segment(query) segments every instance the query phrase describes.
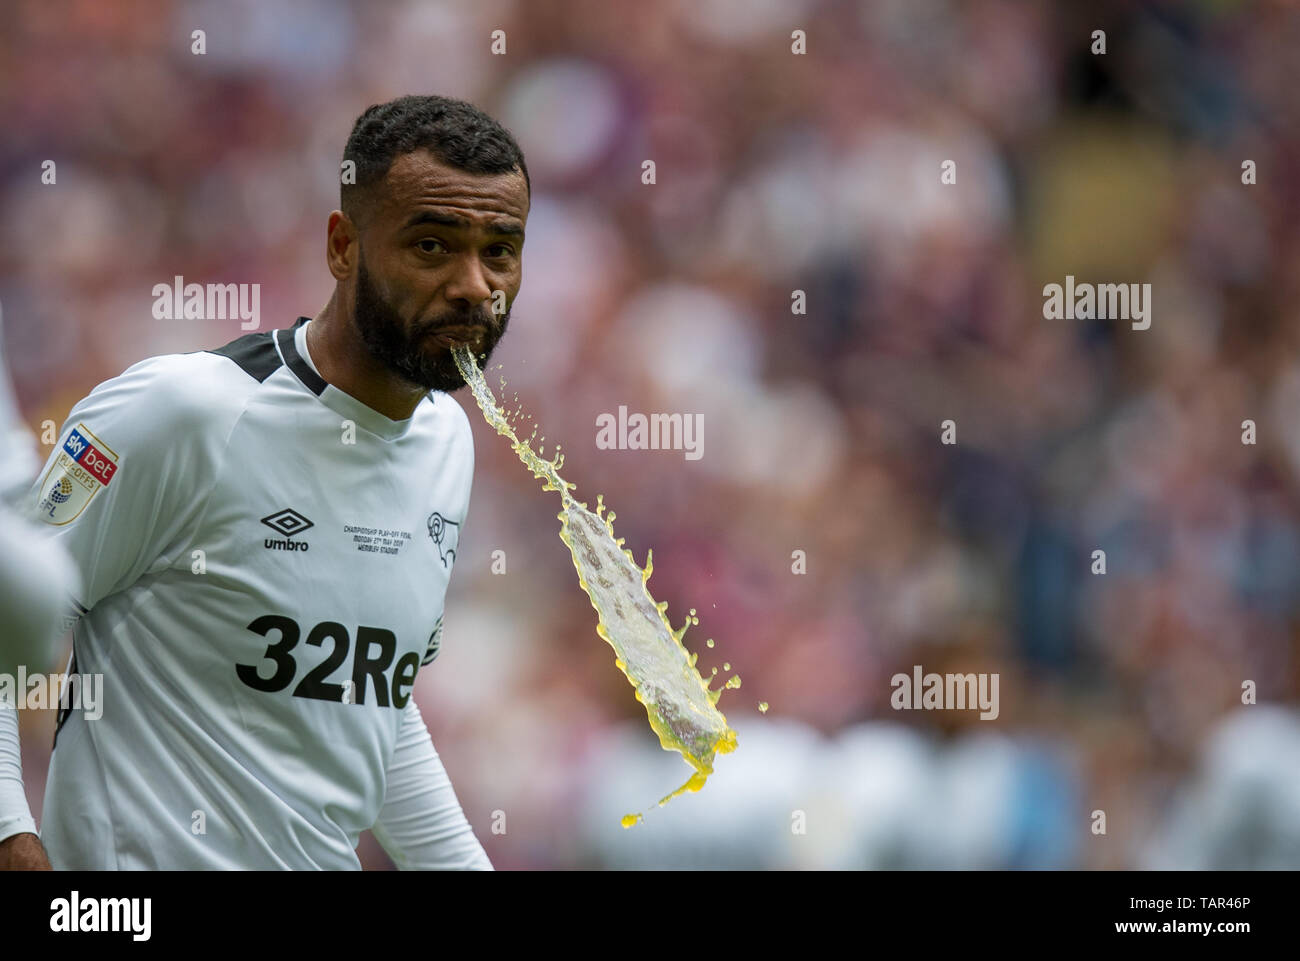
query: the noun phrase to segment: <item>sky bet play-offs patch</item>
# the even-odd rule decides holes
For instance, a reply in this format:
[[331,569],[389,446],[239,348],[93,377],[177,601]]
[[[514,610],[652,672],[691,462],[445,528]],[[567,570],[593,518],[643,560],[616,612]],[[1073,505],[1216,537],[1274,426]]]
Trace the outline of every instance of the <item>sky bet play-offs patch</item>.
[[118,456],[79,422],[65,441],[42,483],[42,496],[37,508],[38,516],[48,524],[63,525],[75,520],[97,493],[111,482],[118,466]]

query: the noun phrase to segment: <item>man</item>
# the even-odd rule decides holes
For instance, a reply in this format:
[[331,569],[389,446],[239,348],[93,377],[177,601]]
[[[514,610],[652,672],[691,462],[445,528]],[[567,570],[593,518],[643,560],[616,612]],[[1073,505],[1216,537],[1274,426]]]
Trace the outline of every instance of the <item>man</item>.
[[[410,692],[418,669],[438,653],[445,593],[470,496],[474,449],[467,415],[445,392],[464,385],[450,352],[459,343],[488,358],[502,335],[521,282],[521,254],[531,189],[522,152],[508,132],[468,103],[437,97],[406,97],[368,109],[357,121],[345,148],[340,207],[328,219],[326,260],[337,286],[322,311],[287,328],[244,336],[216,350],[150,358],[98,387],[72,409],[56,450],[29,496],[51,536],[65,543],[84,577],[69,673],[104,674],[102,717],[59,716],[40,837],[55,869],[356,868],[358,835],[370,827],[400,868],[491,868],[457,801]],[[25,845],[29,866],[45,866],[39,840],[27,832],[0,843]]]

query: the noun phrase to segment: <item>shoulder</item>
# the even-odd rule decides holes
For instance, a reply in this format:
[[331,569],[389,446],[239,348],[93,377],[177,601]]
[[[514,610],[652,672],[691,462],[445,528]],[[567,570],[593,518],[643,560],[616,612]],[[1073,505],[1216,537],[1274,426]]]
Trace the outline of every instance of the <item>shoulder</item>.
[[441,393],[436,395],[437,405],[442,407],[444,415],[454,424],[457,433],[468,439],[472,444],[472,432],[468,414],[456,398],[449,394]]
[[474,439],[469,418],[465,410],[454,398],[443,392],[431,392],[419,406],[418,423],[412,439],[419,450],[424,469],[435,471],[439,479],[438,483],[448,485],[446,492],[459,491],[466,507],[475,469]]
[[[64,423],[59,444],[38,484],[52,506],[43,520],[62,525],[75,518],[102,486],[108,493],[95,501],[112,505],[95,507],[93,513],[109,512],[143,526],[145,514],[164,508],[163,491],[173,490],[176,496],[190,496],[202,477],[216,478],[213,466],[220,461],[232,430],[247,405],[248,391],[225,367],[242,377],[239,370],[222,358],[201,353],[157,355],[137,362],[117,376],[103,382],[73,406]],[[63,473],[57,478],[57,498],[48,485],[51,471],[58,467]],[[244,377],[255,389],[261,384]]]
[[198,352],[158,355],[137,362],[117,376],[99,384],[72,409],[74,415],[109,419],[123,431],[179,431],[194,432],[217,427],[238,417],[248,398],[260,385],[227,358],[214,353]]
[[472,458],[474,450],[473,434],[468,415],[457,399],[445,392],[432,392],[421,406],[430,428],[443,438],[465,451]]

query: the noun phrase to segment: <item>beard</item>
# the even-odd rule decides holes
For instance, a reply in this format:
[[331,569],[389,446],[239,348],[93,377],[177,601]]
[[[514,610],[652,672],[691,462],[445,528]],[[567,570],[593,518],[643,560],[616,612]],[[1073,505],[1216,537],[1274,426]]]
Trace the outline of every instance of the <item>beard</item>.
[[425,345],[428,336],[444,328],[479,326],[483,331],[483,346],[476,355],[481,368],[485,368],[496,346],[505,332],[510,314],[509,309],[499,320],[483,305],[467,311],[452,311],[425,325],[409,327],[398,313],[379,293],[372,284],[362,255],[359,261],[355,302],[354,322],[362,341],[373,357],[391,372],[409,383],[433,391],[450,392],[467,385],[449,349]]

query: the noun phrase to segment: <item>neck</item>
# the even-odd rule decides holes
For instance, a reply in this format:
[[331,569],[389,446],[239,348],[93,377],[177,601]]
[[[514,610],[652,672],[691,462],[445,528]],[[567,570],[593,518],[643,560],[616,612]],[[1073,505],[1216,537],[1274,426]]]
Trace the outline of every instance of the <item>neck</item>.
[[411,417],[427,391],[394,375],[375,359],[348,318],[337,303],[337,291],[307,327],[307,344],[312,360],[324,381],[392,420],[405,420]]

